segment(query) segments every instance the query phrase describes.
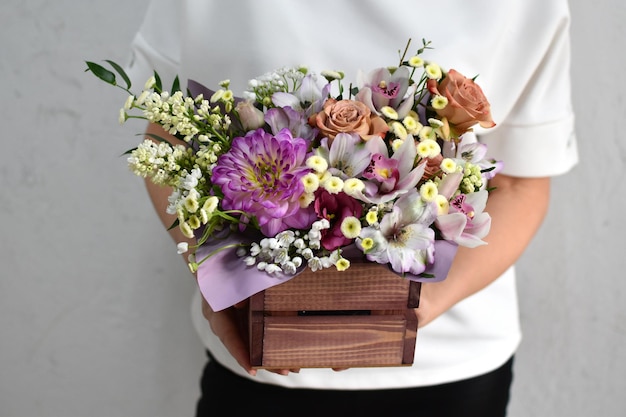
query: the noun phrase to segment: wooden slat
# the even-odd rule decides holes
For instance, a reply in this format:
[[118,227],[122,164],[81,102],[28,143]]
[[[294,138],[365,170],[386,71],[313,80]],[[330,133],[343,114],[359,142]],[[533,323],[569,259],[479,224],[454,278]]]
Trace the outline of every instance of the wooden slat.
[[403,309],[407,307],[408,291],[411,281],[394,274],[385,266],[369,263],[356,263],[345,271],[341,272],[331,269],[313,272],[309,270],[282,284],[265,290],[265,311],[328,310],[366,310]]
[[404,338],[406,322],[404,316],[348,316],[266,317],[263,360],[262,365],[266,369],[277,368],[348,367],[379,366],[387,366],[401,364],[404,350]]

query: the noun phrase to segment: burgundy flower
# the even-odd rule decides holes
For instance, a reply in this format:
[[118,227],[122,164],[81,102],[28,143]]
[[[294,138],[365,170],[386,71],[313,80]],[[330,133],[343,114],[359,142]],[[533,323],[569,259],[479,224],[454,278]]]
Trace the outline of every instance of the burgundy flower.
[[349,216],[360,218],[363,210],[361,203],[355,199],[342,192],[336,194],[332,194],[323,189],[316,191],[314,207],[318,217],[327,219],[330,223],[330,228],[322,231],[321,245],[328,250],[333,250],[352,243],[352,240],[345,237],[341,231],[341,225],[344,219]]

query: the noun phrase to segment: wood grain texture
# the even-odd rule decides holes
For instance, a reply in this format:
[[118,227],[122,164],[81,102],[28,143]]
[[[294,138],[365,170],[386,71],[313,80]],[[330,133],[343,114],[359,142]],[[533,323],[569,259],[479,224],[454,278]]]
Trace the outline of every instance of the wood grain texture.
[[249,338],[252,365],[258,369],[275,369],[329,367],[335,368],[352,367],[405,366],[412,365],[417,333],[417,319],[413,308],[418,307],[421,284],[412,282],[393,273],[385,266],[368,263],[355,263],[346,271],[326,270],[313,272],[308,270],[287,282],[265,290],[251,297],[249,305]]

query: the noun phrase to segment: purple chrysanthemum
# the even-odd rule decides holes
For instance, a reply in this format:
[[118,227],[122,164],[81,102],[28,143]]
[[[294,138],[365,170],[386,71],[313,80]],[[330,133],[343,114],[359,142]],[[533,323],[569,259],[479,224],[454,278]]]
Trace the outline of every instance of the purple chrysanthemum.
[[235,137],[228,152],[220,157],[212,173],[211,182],[220,187],[223,193],[222,208],[228,210],[240,210],[256,218],[262,232],[267,236],[273,236],[284,230],[300,216],[309,215],[300,208],[299,198],[305,190],[300,178],[310,171],[305,165],[307,150],[307,142],[301,138],[294,138],[288,129],[284,129],[274,135],[259,129],[248,133],[245,137]]

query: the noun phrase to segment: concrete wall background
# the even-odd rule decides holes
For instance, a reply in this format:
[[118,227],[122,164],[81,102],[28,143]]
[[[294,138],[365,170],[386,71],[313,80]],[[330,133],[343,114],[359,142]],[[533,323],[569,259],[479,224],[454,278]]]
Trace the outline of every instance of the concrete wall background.
[[[117,111],[124,96],[83,73],[85,60],[110,58],[121,63],[148,1],[79,2],[67,0],[4,0],[0,5],[0,114],[3,118],[0,175],[0,417],[164,416],[193,415],[204,354],[189,320],[189,301],[195,285],[158,222],[140,180],[127,172],[121,152],[135,145],[134,130],[117,125]],[[623,303],[625,289],[623,243],[626,227],[621,211],[626,202],[626,188],[621,173],[626,161],[626,146],[622,138],[626,88],[621,75],[626,63],[621,50],[625,32],[626,6],[618,0],[608,0],[603,8],[573,1],[573,80],[581,163],[573,172],[554,181],[551,213],[520,264],[519,283],[525,339],[517,357],[510,414],[514,417],[596,416],[611,417],[626,413],[625,311]]]

